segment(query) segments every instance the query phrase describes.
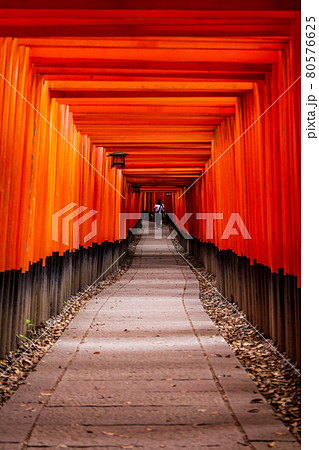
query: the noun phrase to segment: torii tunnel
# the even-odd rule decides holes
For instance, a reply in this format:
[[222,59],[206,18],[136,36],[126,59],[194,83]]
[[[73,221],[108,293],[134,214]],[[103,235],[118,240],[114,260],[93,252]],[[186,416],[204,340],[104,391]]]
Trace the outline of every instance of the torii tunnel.
[[[113,262],[112,271],[118,267],[129,242],[129,229],[138,224],[142,212],[152,212],[158,198],[164,202],[167,216],[177,231],[181,245],[214,275],[220,292],[239,307],[254,325],[294,362],[300,360],[300,3],[294,0],[230,0],[226,3],[208,0],[164,0],[151,2],[143,0],[40,1],[2,0],[0,8],[0,122],[1,169],[0,192],[1,209],[0,269],[1,357],[17,347],[17,335],[25,333],[28,322],[37,326],[59,313],[65,300],[94,281]],[[126,152],[125,168],[111,167],[113,152]],[[132,214],[123,233],[122,213]]]

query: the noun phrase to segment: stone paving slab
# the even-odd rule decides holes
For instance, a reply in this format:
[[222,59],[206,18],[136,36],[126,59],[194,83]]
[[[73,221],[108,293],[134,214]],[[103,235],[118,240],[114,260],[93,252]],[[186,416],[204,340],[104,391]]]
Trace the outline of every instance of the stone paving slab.
[[21,448],[21,444],[11,443],[2,443],[1,445],[1,449],[4,450],[19,450]]
[[150,392],[127,390],[114,392],[109,390],[105,392],[100,390],[91,391],[91,389],[80,394],[69,389],[64,393],[60,391],[53,397],[48,406],[124,406],[128,404],[135,406],[151,405],[168,406],[189,406],[193,405],[199,408],[205,408],[208,403],[214,407],[221,404],[216,399],[214,395],[207,392]]
[[171,241],[166,239],[169,231],[164,227],[163,240],[155,240],[153,235],[143,236],[137,248],[133,264],[120,280],[90,300],[69,325],[63,334],[0,412],[0,450],[23,448],[143,448],[147,449],[206,448],[219,448],[223,450],[250,449],[263,450],[269,448],[270,443],[275,442],[275,449],[284,450],[301,448],[290,433],[276,416],[201,306],[198,282],[187,264],[177,254]]
[[275,446],[271,448],[277,449],[284,450],[291,450],[300,449],[300,445],[296,442],[290,442],[292,441],[278,443],[275,441],[270,441],[266,440],[268,441],[254,441],[253,444],[256,450],[268,450],[272,447],[269,446],[274,442],[275,442]]
[[[198,367],[194,368],[194,363],[190,361],[182,364],[177,364],[174,362],[167,364],[164,362],[160,365],[148,365],[146,364],[139,368],[133,367],[127,367],[127,364],[123,364],[123,368],[108,368],[107,373],[108,380],[143,380],[147,381],[155,379],[161,380],[165,380],[169,378],[172,380],[176,380],[197,379],[198,375]],[[72,368],[71,364],[63,379],[69,381],[84,380],[89,381],[105,379],[105,370],[95,369],[94,372],[86,367],[78,368]],[[211,372],[207,366],[203,365],[201,368],[201,379],[207,379],[211,380]]]
[[[75,427],[50,425],[44,426],[37,426],[30,440],[30,445],[52,445],[56,446],[62,443],[67,446],[71,445],[80,447],[98,445],[106,448],[109,446],[117,446],[117,448],[126,448],[123,446],[134,446],[129,448],[141,447],[147,449],[164,448],[168,449],[183,448],[212,448],[216,447],[225,450],[241,450],[245,448],[245,444],[240,433],[231,424],[227,425],[223,423],[214,426],[174,425],[156,426],[131,426],[127,425],[119,426],[100,427],[94,426],[73,426]],[[146,430],[151,428],[151,432]]]
[[[120,426],[124,424],[129,424],[130,426],[145,425],[149,426],[160,425],[181,425],[199,423],[202,425],[209,425],[214,426],[222,424],[231,425],[232,421],[223,405],[213,405],[208,409],[204,407],[206,405],[188,405],[162,406],[154,405],[139,406],[135,405],[100,407],[95,406],[53,407],[46,407],[37,424],[40,426],[45,426],[53,423],[57,426],[62,426],[66,424],[73,425],[96,426]],[[152,422],[148,419],[152,416]]]

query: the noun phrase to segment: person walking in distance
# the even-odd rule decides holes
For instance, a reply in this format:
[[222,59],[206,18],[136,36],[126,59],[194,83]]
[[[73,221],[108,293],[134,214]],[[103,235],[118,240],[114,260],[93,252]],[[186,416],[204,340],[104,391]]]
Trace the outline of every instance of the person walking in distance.
[[164,205],[161,201],[161,199],[158,199],[154,207],[155,219],[155,225],[157,229],[160,229],[162,225],[162,219],[164,212],[165,214],[165,209]]

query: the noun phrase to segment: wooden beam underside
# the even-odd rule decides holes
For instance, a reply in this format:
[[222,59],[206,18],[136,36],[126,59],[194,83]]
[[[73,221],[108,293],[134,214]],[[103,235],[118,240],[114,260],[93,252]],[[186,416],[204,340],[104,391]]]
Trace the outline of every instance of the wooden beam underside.
[[199,0],[194,10],[194,2],[177,0],[156,2],[151,5],[146,0],[132,1],[108,1],[105,9],[105,2],[97,0],[88,3],[81,0],[74,2],[50,1],[40,6],[36,1],[6,0],[0,10],[0,36],[13,36],[18,38],[19,44],[27,47],[33,67],[41,75],[50,92],[52,101],[68,107],[78,131],[89,137],[93,146],[104,147],[106,152],[122,150],[129,154],[123,173],[128,182],[156,189],[167,187],[173,190],[191,184],[202,172],[211,155],[215,129],[227,118],[235,115],[239,99],[253,92],[258,83],[262,83],[280,61],[279,57],[291,34],[291,24],[296,20],[300,6],[298,1],[245,1],[232,0],[227,3],[227,10],[217,2]]

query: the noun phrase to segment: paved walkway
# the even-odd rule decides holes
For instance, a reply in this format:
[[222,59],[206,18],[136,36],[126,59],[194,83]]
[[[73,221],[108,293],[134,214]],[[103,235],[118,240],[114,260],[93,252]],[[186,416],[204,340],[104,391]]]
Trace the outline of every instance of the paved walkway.
[[233,450],[246,448],[263,449],[296,449],[301,447],[274,414],[201,306],[198,282],[188,266],[177,254],[171,241],[166,239],[169,231],[165,227],[163,240],[154,239],[154,235],[143,236],[137,248],[132,266],[119,281],[91,300],[75,318],[60,338],[6,405],[0,411],[0,449],[7,449],[32,448],[143,448],[147,449],[214,448]]

